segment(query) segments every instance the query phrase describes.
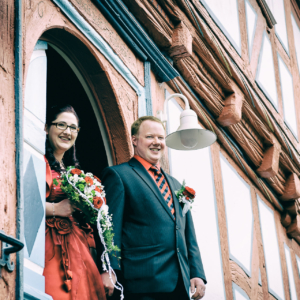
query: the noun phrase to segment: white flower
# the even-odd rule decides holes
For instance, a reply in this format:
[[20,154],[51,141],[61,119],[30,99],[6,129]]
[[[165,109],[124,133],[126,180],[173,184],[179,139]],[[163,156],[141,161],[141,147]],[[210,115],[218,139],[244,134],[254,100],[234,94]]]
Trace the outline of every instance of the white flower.
[[90,186],[90,187],[86,185],[84,189],[84,194],[89,195],[90,195],[93,189],[94,189],[93,186]]
[[79,178],[77,174],[76,173],[73,177],[73,182],[76,184],[77,183]]
[[99,187],[102,187],[101,183],[97,180],[95,178],[94,180],[94,184]]
[[81,182],[85,182],[85,179],[81,177],[79,177],[78,181]]
[[93,174],[89,172],[84,175],[91,177],[93,176]]
[[108,206],[105,204],[101,206],[103,207],[101,208],[105,215],[109,214],[108,213]]

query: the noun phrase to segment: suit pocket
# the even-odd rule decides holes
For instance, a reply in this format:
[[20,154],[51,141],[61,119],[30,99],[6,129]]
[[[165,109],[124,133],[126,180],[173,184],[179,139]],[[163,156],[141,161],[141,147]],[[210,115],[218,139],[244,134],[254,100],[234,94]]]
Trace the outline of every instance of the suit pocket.
[[122,259],[123,271],[125,279],[131,279],[152,278],[155,274],[156,262],[156,258],[160,250],[160,246],[154,245],[152,246],[146,246],[134,248],[127,249],[122,251],[123,256]]

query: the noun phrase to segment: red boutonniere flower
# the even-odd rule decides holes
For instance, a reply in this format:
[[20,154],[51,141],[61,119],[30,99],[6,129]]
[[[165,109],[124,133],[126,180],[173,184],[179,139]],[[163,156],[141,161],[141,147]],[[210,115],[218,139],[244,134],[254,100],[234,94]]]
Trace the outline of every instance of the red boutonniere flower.
[[191,204],[194,202],[194,197],[195,199],[196,194],[195,190],[187,186],[185,186],[185,181],[183,181],[182,185],[180,190],[176,191],[175,193],[179,201],[182,206],[183,210],[182,213],[184,217],[188,210],[191,210],[192,208]]
[[71,174],[75,175],[79,175],[83,172],[79,169],[76,168],[71,170]]
[[196,195],[196,194],[195,190],[187,186],[185,186],[185,190],[181,193],[183,193],[183,195],[188,196],[185,198],[189,197],[187,198],[194,199]]

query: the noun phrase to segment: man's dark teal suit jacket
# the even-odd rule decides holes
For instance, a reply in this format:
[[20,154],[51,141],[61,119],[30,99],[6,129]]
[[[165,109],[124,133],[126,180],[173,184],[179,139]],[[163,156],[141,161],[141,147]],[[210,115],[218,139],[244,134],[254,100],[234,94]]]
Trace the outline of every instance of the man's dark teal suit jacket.
[[[125,279],[125,290],[129,293],[141,293],[172,292],[176,286],[179,274],[181,272],[187,294],[189,294],[190,278],[199,277],[206,281],[199,249],[197,244],[193,222],[190,210],[183,218],[182,208],[174,192],[180,189],[181,185],[176,179],[162,171],[171,189],[175,207],[175,221],[155,182],[140,162],[133,158],[128,163],[106,168],[103,172],[101,177],[105,190],[109,212],[113,214],[114,234],[114,242],[121,250],[121,258],[120,262],[114,256],[110,256],[111,264],[113,269],[122,271]],[[199,197],[196,201],[200,201]]]

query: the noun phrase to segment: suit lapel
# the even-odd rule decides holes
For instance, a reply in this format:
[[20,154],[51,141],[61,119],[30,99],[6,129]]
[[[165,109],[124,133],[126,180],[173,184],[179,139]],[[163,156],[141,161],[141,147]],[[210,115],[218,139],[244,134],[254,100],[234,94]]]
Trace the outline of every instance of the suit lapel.
[[[136,159],[132,158],[128,163],[133,167],[133,171],[143,180],[152,191],[161,204],[172,219],[173,220],[174,219],[172,214],[158,187],[156,183],[153,179],[149,174],[148,172],[141,163],[139,163]],[[174,198],[174,194],[172,188],[171,189],[172,195]],[[170,184],[166,176],[165,177],[168,182],[169,186],[171,188]],[[164,171],[163,174],[165,175]]]

